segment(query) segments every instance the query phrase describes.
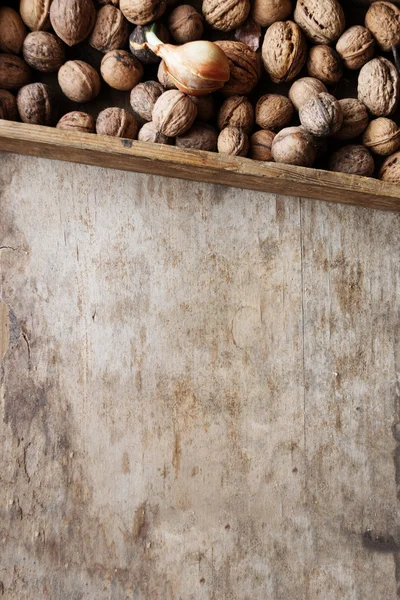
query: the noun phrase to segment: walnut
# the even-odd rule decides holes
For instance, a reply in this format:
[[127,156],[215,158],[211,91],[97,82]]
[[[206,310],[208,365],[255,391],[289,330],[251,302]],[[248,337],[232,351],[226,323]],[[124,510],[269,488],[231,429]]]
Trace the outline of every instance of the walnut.
[[242,96],[232,96],[223,103],[218,114],[217,124],[219,129],[221,130],[228,126],[240,128],[244,130],[248,134],[252,131],[254,124],[254,110],[252,105],[246,97]]
[[261,75],[261,71],[259,59],[256,53],[245,44],[241,42],[233,41],[217,41],[216,43],[223,51],[226,55],[230,64],[231,76],[229,80],[221,90],[223,94],[228,96],[235,95],[246,95],[250,93],[259,81]]
[[19,54],[21,51],[23,42],[27,34],[25,26],[20,16],[16,11],[9,7],[5,6],[6,7],[0,7],[0,52]]
[[189,5],[180,5],[172,11],[168,20],[168,26],[172,36],[178,44],[183,44],[192,41],[199,40],[203,34],[203,16],[195,10],[196,9]]
[[360,72],[358,80],[358,97],[367,107],[372,114],[376,116],[386,116],[391,114],[396,110],[399,100],[399,75],[395,66],[388,60],[382,57],[378,57],[373,59],[363,66]]
[[120,8],[127,20],[137,25],[144,25],[153,21],[162,16],[166,9],[166,0],[120,0]]
[[155,104],[152,115],[152,119],[155,125],[160,132],[169,137],[174,137],[182,135],[192,127],[197,115],[197,108],[193,101],[184,93],[177,90],[169,90],[160,96]]
[[96,11],[92,0],[52,0],[50,11],[50,18],[51,24],[56,34],[69,46],[77,45],[88,37],[92,30],[96,20]]
[[227,32],[237,28],[245,22],[250,12],[250,0],[204,0],[202,7],[203,14],[208,24],[215,29]]
[[165,63],[163,60],[160,63],[157,74],[157,77],[161,85],[168,90],[177,89],[177,87],[174,82],[172,78],[166,68]]
[[272,144],[276,134],[274,132],[267,130],[261,130],[254,133],[250,139],[250,158],[260,161],[269,162],[273,161],[272,152],[271,153]]
[[316,137],[327,137],[338,132],[343,122],[343,113],[339,103],[333,96],[327,93],[321,93],[315,97],[310,99],[300,107],[299,114],[300,121],[303,127]]
[[294,108],[290,99],[284,96],[276,94],[266,94],[259,99],[256,105],[256,123],[263,129],[268,129],[276,131],[288,126],[294,115]]
[[370,177],[374,174],[375,166],[374,160],[368,149],[361,145],[349,145],[344,147],[343,147],[333,154],[329,162],[329,169],[333,171],[355,175]]
[[400,129],[394,121],[381,117],[371,121],[371,122],[365,131],[363,138],[363,144],[373,152],[373,153],[384,156],[388,156],[396,152],[400,149]]
[[152,120],[152,114],[155,104],[158,99],[165,91],[162,85],[155,81],[148,81],[139,84],[132,89],[130,97],[130,103],[135,115],[142,121],[148,122]]
[[246,157],[249,150],[249,140],[247,134],[241,129],[234,127],[225,127],[219,135],[217,143],[218,151],[219,153],[228,155]]
[[345,28],[345,17],[341,4],[336,0],[298,0],[296,6],[294,14],[294,19],[310,39],[319,44],[329,44],[337,40],[343,32]]
[[95,120],[92,116],[84,112],[78,111],[73,111],[64,115],[59,121],[56,126],[57,129],[76,132],[83,133],[95,133],[95,129],[96,125]]
[[94,28],[89,39],[89,44],[94,48],[102,53],[106,53],[112,50],[125,48],[127,44],[130,30],[128,21],[124,17],[121,11],[117,8],[111,5],[106,5],[98,11]]
[[105,82],[112,88],[122,91],[130,91],[133,87],[139,83],[143,75],[143,68],[141,64],[132,54],[127,51],[121,50],[114,50],[107,53],[102,59],[100,71]]
[[[129,42],[130,51],[143,65],[158,64],[161,60],[157,55],[144,45],[146,41],[146,31],[150,30],[151,26],[147,25],[145,26],[137,26],[130,35]],[[169,42],[169,33],[165,26],[157,22],[155,32],[157,36],[162,42],[167,43]]]
[[189,131],[182,135],[176,137],[176,146],[179,147],[189,149],[195,149],[213,152],[217,151],[217,144],[218,134],[214,127],[207,124],[199,122],[196,122]]
[[32,83],[21,88],[17,96],[17,104],[20,117],[23,122],[28,124],[47,125],[51,125],[53,116],[52,112],[52,104],[48,88],[47,86],[41,83]]
[[130,139],[135,139],[137,136],[139,128],[138,124],[132,115],[122,108],[114,107],[107,108],[99,113],[96,122],[96,130],[97,134],[102,135]]
[[28,34],[23,45],[23,56],[27,64],[36,70],[42,72],[53,72],[57,71],[65,61],[65,47],[62,41],[57,37],[50,33],[42,31],[36,31]]
[[302,127],[291,127],[281,130],[275,137],[272,144],[272,155],[275,162],[307,167],[311,167],[315,161],[317,153],[313,137],[309,132]]
[[396,153],[388,157],[383,164],[379,174],[379,178],[383,181],[399,185],[400,183],[400,152],[396,152]]
[[295,81],[292,85],[289,91],[289,97],[294,106],[296,110],[299,110],[300,106],[309,99],[314,97],[323,92],[327,92],[326,86],[318,79],[309,77],[305,77]]
[[358,70],[373,57],[375,49],[375,41],[369,30],[359,25],[355,25],[344,32],[337,42],[336,46],[336,50],[341,57],[346,68],[352,70]]
[[327,45],[317,45],[310,48],[309,55],[307,63],[307,67],[309,75],[320,80],[327,85],[332,85],[339,82],[343,74],[343,68],[341,59],[338,53],[334,49]]
[[19,10],[22,19],[29,29],[33,31],[44,30],[49,29],[50,25],[49,14],[50,5],[53,0],[20,0]]
[[31,71],[28,65],[20,58],[14,55],[8,54],[0,54],[0,89],[12,90],[16,90],[31,82]]
[[371,32],[377,41],[380,48],[384,51],[390,51],[392,47],[400,45],[400,8],[391,2],[383,1],[378,1],[372,3],[365,17],[365,25]]
[[365,130],[369,121],[369,116],[365,105],[357,99],[349,98],[339,100],[339,104],[342,110],[343,116],[343,121],[340,129],[335,135],[336,139],[347,140],[352,139],[362,134]]
[[16,121],[18,118],[18,112],[16,99],[9,91],[5,90],[0,90],[0,118],[5,120]]
[[214,118],[215,114],[215,104],[213,96],[210,94],[203,96],[190,96],[190,97],[197,107],[198,110],[197,117],[200,121],[206,122],[210,121]]
[[305,37],[297,24],[290,21],[284,22],[276,22],[267,29],[262,48],[262,58],[264,66],[274,83],[280,83],[293,80],[299,73],[305,64],[307,56],[307,49]]
[[254,21],[263,27],[268,27],[274,23],[280,21],[284,21],[288,19],[292,12],[292,0],[254,0],[252,10],[252,17]]
[[94,99],[99,94],[101,86],[100,78],[96,70],[87,63],[77,60],[66,62],[60,69],[58,73],[58,81],[62,91],[69,99],[75,102],[87,102]]
[[143,142],[163,144],[166,145],[171,144],[173,140],[160,132],[159,132],[157,128],[153,122],[149,122],[145,124],[140,130],[138,136],[138,140]]

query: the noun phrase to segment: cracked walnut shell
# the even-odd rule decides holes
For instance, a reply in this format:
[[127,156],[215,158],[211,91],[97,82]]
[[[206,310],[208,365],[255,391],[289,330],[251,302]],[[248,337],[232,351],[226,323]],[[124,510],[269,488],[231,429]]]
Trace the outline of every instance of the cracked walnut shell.
[[28,124],[47,125],[47,126],[52,124],[52,105],[48,88],[45,84],[39,83],[32,83],[21,88],[17,96],[17,104],[20,117],[23,122]]
[[341,148],[331,156],[329,163],[329,170],[337,172],[355,175],[370,177],[373,175],[375,168],[374,160],[369,150],[362,145],[349,145]]
[[299,111],[299,116],[302,126],[313,135],[317,137],[327,137],[336,133],[339,131],[343,121],[343,113],[339,103],[333,96],[327,93],[320,93],[317,97],[312,98],[302,105]]
[[288,19],[292,12],[292,0],[254,0],[252,8],[252,17],[255,22],[263,27],[268,27],[274,23],[280,21],[284,21]]
[[137,25],[145,25],[154,21],[163,15],[166,9],[166,4],[165,0],[120,0],[120,9],[128,21]]
[[49,29],[50,25],[49,14],[50,7],[52,0],[20,0],[19,11],[23,21],[31,31],[45,30]]
[[245,22],[250,12],[251,7],[250,0],[203,0],[202,11],[205,19],[208,24],[215,29],[227,32],[237,28]]
[[220,109],[217,120],[218,128],[221,130],[229,126],[243,129],[248,135],[253,128],[254,122],[254,110],[252,105],[248,99],[244,96],[233,96],[225,100]]
[[398,151],[400,147],[400,129],[394,121],[383,117],[381,117],[372,121],[371,122],[365,131],[363,138],[363,144],[374,153],[383,156],[388,156]]
[[0,7],[0,52],[19,54],[22,48],[23,42],[27,34],[25,26],[20,16],[16,11],[9,7],[5,6],[6,7]]
[[264,66],[274,83],[282,83],[288,81],[292,81],[299,73],[305,64],[307,56],[307,49],[305,37],[297,24],[291,21],[276,22],[267,29],[262,48],[262,58]]
[[82,133],[95,133],[95,119],[90,115],[84,112],[78,111],[73,111],[64,115],[57,123],[56,128],[61,130],[72,131]]
[[296,6],[294,14],[294,20],[311,40],[320,44],[329,44],[337,40],[343,32],[345,28],[345,18],[343,9],[338,0],[298,0]]
[[106,5],[98,11],[94,28],[89,39],[89,44],[94,48],[102,53],[106,53],[112,50],[125,48],[127,44],[129,36],[129,24],[119,9],[111,5]]
[[234,127],[225,127],[219,135],[217,144],[219,153],[234,156],[239,156],[243,157],[247,156],[249,149],[249,140],[247,134],[241,129]]
[[392,47],[400,45],[400,8],[391,2],[383,1],[377,1],[372,3],[365,17],[365,25],[373,35],[377,41],[381,49],[386,52],[391,50]]
[[50,11],[50,18],[51,24],[57,36],[65,42],[69,46],[73,46],[78,44],[87,38],[93,29],[96,19],[96,11],[92,0],[52,0]]
[[341,57],[346,68],[352,70],[357,70],[362,68],[373,57],[375,49],[375,41],[369,30],[359,25],[355,25],[344,32],[337,42],[336,46],[336,50]]
[[290,127],[282,130],[275,137],[272,144],[272,155],[275,162],[280,163],[307,167],[311,167],[315,161],[317,152],[313,137],[309,132],[302,127]]
[[187,95],[180,91],[176,90],[169,90],[160,96],[155,104],[152,115],[152,119],[155,125],[160,132],[169,137],[175,137],[183,134],[191,128],[197,116],[197,108],[194,102]]
[[245,43],[236,41],[227,41],[219,41],[215,42],[223,51],[226,55],[229,61],[230,67],[230,79],[224,86],[221,91],[225,95],[229,96],[234,95],[246,95],[250,93],[259,81],[261,74],[260,63],[257,54],[252,50]]
[[338,100],[343,113],[343,121],[340,129],[335,135],[336,139],[347,140],[352,139],[362,134],[368,125],[369,119],[368,111],[363,103],[356,99],[350,98]]
[[372,114],[376,116],[386,116],[392,114],[397,108],[399,101],[400,78],[396,68],[390,61],[382,57],[378,57],[371,60],[361,69],[358,80],[358,97],[367,107]]

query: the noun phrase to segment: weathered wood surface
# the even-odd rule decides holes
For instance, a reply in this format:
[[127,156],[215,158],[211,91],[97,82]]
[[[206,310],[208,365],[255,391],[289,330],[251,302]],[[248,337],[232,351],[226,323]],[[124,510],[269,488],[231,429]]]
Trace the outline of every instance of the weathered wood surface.
[[0,500],[0,589],[6,599],[99,600],[396,600],[400,578],[400,542],[398,486],[400,480],[399,423],[400,371],[399,216],[394,214],[58,162],[0,154],[1,359]]

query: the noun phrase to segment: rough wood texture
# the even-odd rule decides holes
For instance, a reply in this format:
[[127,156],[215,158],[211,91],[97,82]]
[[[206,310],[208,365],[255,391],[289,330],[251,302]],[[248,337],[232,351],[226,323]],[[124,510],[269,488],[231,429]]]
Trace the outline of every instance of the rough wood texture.
[[1,360],[0,501],[1,589],[7,599],[98,600],[355,600],[396,599],[400,580],[399,483],[400,395],[399,215],[202,184],[11,155],[0,155]]

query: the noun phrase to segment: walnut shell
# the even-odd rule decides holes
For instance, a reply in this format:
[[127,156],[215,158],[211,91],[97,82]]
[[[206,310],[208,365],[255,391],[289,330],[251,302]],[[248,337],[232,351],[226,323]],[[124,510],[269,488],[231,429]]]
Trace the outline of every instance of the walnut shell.
[[163,144],[166,145],[171,144],[173,140],[160,132],[159,132],[157,128],[153,122],[149,122],[145,124],[140,130],[138,136],[138,140],[143,142]]
[[112,88],[122,91],[130,91],[133,87],[139,83],[143,75],[143,68],[141,64],[132,54],[127,51],[121,50],[114,50],[107,53],[103,58],[101,64],[101,74],[105,82]]
[[0,54],[0,89],[12,90],[16,90],[31,82],[31,71],[28,65],[20,58],[14,55],[8,54]]
[[16,99],[9,91],[5,90],[0,90],[0,118],[5,120],[16,121],[18,118],[18,112]]
[[321,93],[315,97],[310,99],[300,107],[299,114],[300,121],[303,127],[313,135],[317,137],[327,137],[338,132],[343,122],[343,113],[339,103],[333,96],[327,93]]
[[152,22],[162,16],[166,9],[166,4],[165,0],[120,0],[120,9],[128,21],[137,25],[144,25]]
[[400,149],[400,129],[394,121],[381,117],[372,121],[371,122],[365,131],[363,138],[363,144],[375,154],[383,156],[388,156],[396,152]]
[[268,27],[274,23],[280,21],[284,21],[288,19],[292,12],[292,0],[254,0],[252,10],[252,17],[254,21],[263,27]]
[[23,56],[27,64],[36,70],[42,72],[53,72],[57,71],[65,61],[65,47],[62,41],[57,37],[49,32],[39,31],[28,33],[23,45]]
[[388,157],[383,164],[379,174],[379,178],[383,181],[399,185],[400,183],[400,152],[396,152],[396,153]]
[[284,96],[276,94],[266,94],[259,99],[256,105],[256,123],[263,129],[276,131],[288,126],[294,115],[294,108],[290,99]]
[[177,87],[174,82],[165,66],[165,62],[162,60],[160,63],[157,74],[157,77],[160,83],[164,88],[168,90],[177,89]]
[[238,95],[246,95],[250,93],[259,81],[261,75],[261,71],[259,59],[256,53],[245,44],[241,42],[233,41],[217,41],[216,44],[221,48],[228,58],[230,65],[230,71],[231,75],[229,80],[224,86],[221,91],[225,96]]
[[344,173],[355,175],[370,177],[374,174],[375,166],[374,160],[368,149],[361,145],[349,145],[344,147],[343,147],[333,154],[329,162],[329,170]]
[[69,46],[77,45],[89,36],[94,26],[96,19],[96,11],[92,0],[52,0],[50,8],[50,18],[51,24],[56,34],[60,38]]
[[49,14],[50,7],[52,0],[20,0],[19,10],[22,19],[29,29],[33,31],[44,30],[49,29],[50,25]]
[[174,137],[182,135],[191,128],[197,116],[197,108],[193,101],[184,93],[177,90],[169,90],[160,96],[155,104],[152,115],[152,119],[155,125],[160,132],[169,137]]
[[101,135],[130,139],[136,139],[139,128],[138,124],[132,115],[122,108],[114,107],[110,107],[100,112],[96,121],[96,134]]
[[148,81],[139,84],[132,89],[130,97],[130,103],[134,113],[141,120],[148,122],[152,120],[152,114],[155,104],[158,99],[165,91],[162,85],[155,81]]
[[400,45],[400,8],[391,2],[383,1],[377,1],[372,3],[365,17],[365,25],[371,32],[377,41],[380,48],[384,51],[390,51],[392,47]]
[[225,127],[219,135],[217,143],[218,151],[220,153],[235,156],[240,156],[244,157],[247,156],[249,149],[249,140],[247,134],[241,129],[234,127]]
[[51,125],[53,116],[52,104],[48,88],[45,84],[39,83],[32,83],[21,88],[17,96],[17,104],[20,117],[23,122],[28,124],[47,125]]
[[78,132],[83,133],[95,133],[95,129],[96,125],[95,120],[92,116],[84,112],[78,111],[73,111],[64,115],[57,123],[56,128],[62,130]]
[[68,61],[61,67],[58,73],[58,81],[62,91],[72,101],[81,103],[91,101],[99,94],[101,86],[100,78],[96,70],[87,63],[78,60],[76,61]]
[[[146,41],[146,31],[150,30],[151,26],[147,25],[145,26],[137,26],[130,35],[129,42],[129,47],[131,52],[143,65],[158,64],[161,59],[152,51],[144,45]],[[155,32],[157,36],[162,42],[167,43],[169,42],[169,33],[165,26],[157,22]]]
[[94,48],[102,53],[106,53],[112,50],[126,48],[130,30],[128,21],[124,17],[121,11],[117,8],[111,5],[106,5],[98,11],[94,28],[89,39],[89,44]]
[[382,57],[378,57],[373,59],[363,66],[360,72],[358,80],[358,97],[367,107],[372,114],[376,116],[386,116],[392,114],[397,108],[399,101],[399,92],[400,82],[399,75],[395,66],[388,60]]
[[307,167],[311,167],[316,159],[316,148],[313,137],[309,132],[302,127],[291,127],[281,130],[275,137],[272,144],[272,155],[275,162]]
[[240,128],[244,130],[248,134],[252,131],[254,124],[254,110],[252,105],[246,97],[242,96],[232,96],[223,103],[218,114],[217,123],[219,129],[221,130],[229,126]]
[[201,14],[196,11],[196,9],[189,5],[180,5],[172,11],[168,20],[168,27],[171,34],[175,41],[179,44],[183,44],[192,41],[199,40],[203,34],[203,18]]
[[310,48],[307,64],[307,69],[310,76],[318,79],[327,85],[332,85],[339,82],[343,74],[343,68],[340,56],[334,49],[326,45],[317,45]]
[[309,77],[305,77],[295,81],[292,85],[289,91],[289,97],[294,106],[296,110],[299,110],[300,106],[305,102],[311,98],[315,97],[320,93],[328,91],[325,85],[318,79]]
[[336,138],[342,140],[348,140],[357,137],[363,133],[368,125],[369,119],[368,111],[363,103],[356,99],[350,98],[339,100],[339,104],[342,110],[343,116],[343,121],[340,129],[335,135]]
[[210,26],[218,30],[227,32],[237,28],[245,22],[250,12],[251,7],[250,0],[203,0],[202,11],[205,19]]
[[27,34],[25,26],[20,16],[16,11],[9,7],[5,6],[6,7],[0,7],[0,52],[19,54],[21,51],[23,42]]
[[274,83],[280,83],[293,80],[299,73],[305,64],[307,56],[307,49],[305,37],[297,24],[291,21],[277,22],[271,25],[268,29],[265,36],[262,48],[262,58],[264,66]]
[[294,20],[311,40],[319,44],[329,44],[337,40],[343,32],[345,28],[345,17],[341,4],[336,0],[298,0],[296,6],[294,14]]
[[273,161],[272,152],[272,144],[276,134],[274,132],[267,130],[261,130],[256,132],[251,136],[250,141],[250,158],[261,161],[268,162]]
[[344,32],[337,42],[336,46],[336,50],[341,57],[346,68],[352,70],[357,70],[363,67],[374,56],[375,46],[375,41],[369,30],[359,25],[355,25]]
[[215,114],[215,104],[213,96],[210,94],[203,96],[190,96],[191,100],[194,102],[198,109],[197,118],[201,121],[206,122],[210,121],[214,118]]
[[207,124],[199,122],[196,122],[189,131],[182,135],[176,137],[176,146],[181,148],[202,150],[206,151],[215,152],[217,148],[218,133],[213,127]]

